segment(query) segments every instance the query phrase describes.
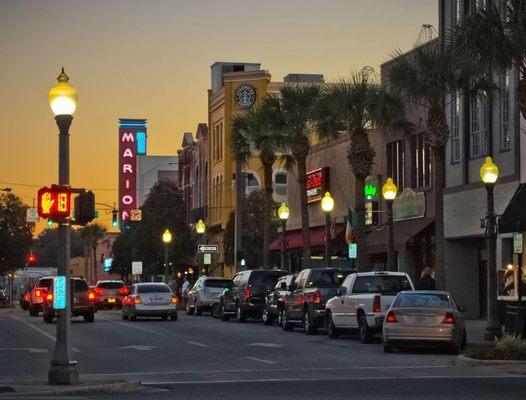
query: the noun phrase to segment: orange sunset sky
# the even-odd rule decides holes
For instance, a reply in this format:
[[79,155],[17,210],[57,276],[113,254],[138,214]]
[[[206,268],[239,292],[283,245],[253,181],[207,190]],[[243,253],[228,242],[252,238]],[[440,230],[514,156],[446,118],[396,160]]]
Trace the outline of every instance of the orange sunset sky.
[[[388,59],[396,48],[409,49],[418,37],[422,24],[438,25],[438,4],[436,0],[192,0],[32,0],[0,0],[0,70],[2,93],[0,100],[2,120],[0,127],[0,187],[10,187],[30,205],[39,185],[48,185],[57,181],[58,132],[46,97],[63,65],[78,93],[79,101],[71,129],[71,182],[73,186],[94,189],[97,202],[117,202],[117,177],[118,161],[117,122],[119,117],[148,118],[148,153],[162,155],[176,154],[184,131],[194,131],[199,122],[207,122],[207,90],[210,85],[210,65],[216,61],[260,62],[277,82],[290,72],[323,73],[327,81],[344,77],[368,64],[379,70],[379,64]],[[111,223],[111,216],[102,214],[100,222]]]

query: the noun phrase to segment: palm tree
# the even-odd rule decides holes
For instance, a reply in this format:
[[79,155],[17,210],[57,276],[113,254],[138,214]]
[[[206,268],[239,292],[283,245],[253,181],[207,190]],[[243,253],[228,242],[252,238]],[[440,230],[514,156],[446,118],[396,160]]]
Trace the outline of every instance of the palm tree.
[[276,153],[277,145],[277,135],[276,131],[272,129],[271,121],[273,117],[272,110],[268,107],[266,101],[258,106],[252,107],[243,114],[236,115],[233,120],[233,143],[234,155],[236,162],[244,166],[252,156],[256,154],[263,167],[264,183],[264,213],[263,268],[269,269],[270,265],[269,260],[269,247],[271,232],[271,220],[273,217],[272,208],[272,199],[273,189],[272,182],[273,166],[277,159]]
[[97,282],[97,269],[96,250],[98,242],[103,238],[106,232],[106,228],[100,225],[92,223],[82,228],[80,234],[88,250],[91,254],[90,256],[92,260],[92,265],[94,273],[94,281]]
[[265,106],[273,117],[270,121],[274,131],[278,132],[278,148],[283,149],[284,153],[279,157],[285,162],[285,166],[289,169],[295,164],[297,168],[297,178],[299,185],[302,229],[303,255],[304,263],[308,263],[311,255],[309,217],[306,182],[306,160],[310,149],[316,106],[321,93],[321,88],[317,85],[292,85],[281,87],[279,95],[269,95],[265,101]]
[[369,130],[374,127],[390,129],[395,128],[409,128],[408,124],[403,122],[404,110],[402,102],[387,93],[380,85],[371,82],[370,75],[365,69],[359,73],[352,75],[349,80],[343,80],[333,85],[325,86],[317,111],[317,130],[321,140],[328,140],[342,134],[349,135],[350,139],[348,150],[348,161],[355,178],[355,211],[357,215],[356,236],[358,253],[357,258],[358,267],[364,269],[368,264],[368,256],[365,225],[365,200],[364,189],[366,177],[371,174],[374,161],[375,152],[369,140]]
[[526,2],[522,0],[504,0],[500,9],[497,5],[481,7],[464,17],[450,34],[447,42],[458,58],[469,64],[479,66],[486,71],[495,70],[499,72],[505,72],[515,66],[519,72],[519,80],[516,92],[517,103],[522,116],[526,119]]

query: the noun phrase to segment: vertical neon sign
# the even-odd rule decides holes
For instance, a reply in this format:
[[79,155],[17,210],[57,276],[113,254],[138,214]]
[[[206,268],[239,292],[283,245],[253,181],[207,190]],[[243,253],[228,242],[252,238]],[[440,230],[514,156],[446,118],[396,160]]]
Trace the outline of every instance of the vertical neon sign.
[[132,210],[137,208],[137,154],[146,154],[146,130],[147,124],[145,119],[119,119],[119,218],[122,230],[128,220],[129,221]]

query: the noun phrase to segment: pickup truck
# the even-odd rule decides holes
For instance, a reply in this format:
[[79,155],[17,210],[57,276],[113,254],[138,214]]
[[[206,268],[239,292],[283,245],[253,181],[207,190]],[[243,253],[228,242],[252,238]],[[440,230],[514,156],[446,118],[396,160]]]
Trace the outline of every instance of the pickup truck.
[[414,286],[410,278],[406,273],[398,272],[378,271],[380,272],[371,272],[355,273],[348,275],[335,296],[326,303],[325,314],[328,337],[336,338],[341,331],[352,330],[357,330],[360,343],[368,343],[376,333],[381,331],[386,313],[398,293],[402,291],[414,290]]

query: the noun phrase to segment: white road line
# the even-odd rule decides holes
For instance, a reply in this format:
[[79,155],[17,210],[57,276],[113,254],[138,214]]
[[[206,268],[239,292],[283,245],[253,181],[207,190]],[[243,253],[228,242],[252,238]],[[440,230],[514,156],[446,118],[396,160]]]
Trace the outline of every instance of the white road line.
[[277,364],[277,362],[269,360],[262,359],[253,357],[246,357],[246,359],[250,359],[251,360],[256,361],[267,364]]
[[[55,337],[40,329],[36,327],[32,324],[20,318],[13,315],[9,315],[13,318],[32,328],[40,333],[54,342],[56,342],[56,338]],[[80,350],[75,347],[72,346],[72,350],[77,353],[81,353]]]
[[154,334],[162,336],[166,336],[165,334],[152,330],[142,327],[126,323],[103,318],[98,318],[98,319],[117,324],[125,326],[144,331]]
[[201,343],[193,341],[187,341],[187,343],[197,346],[202,347],[208,347],[208,345]]

